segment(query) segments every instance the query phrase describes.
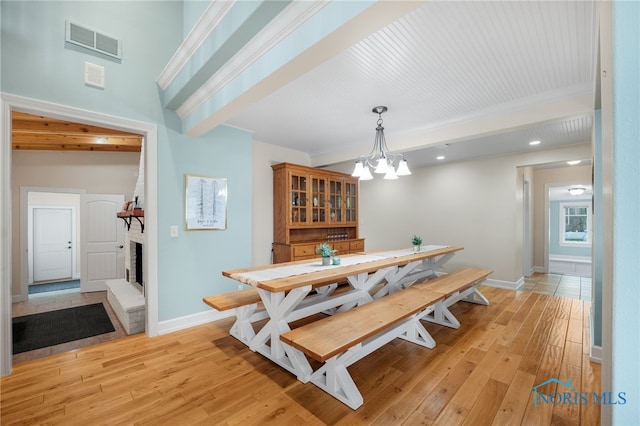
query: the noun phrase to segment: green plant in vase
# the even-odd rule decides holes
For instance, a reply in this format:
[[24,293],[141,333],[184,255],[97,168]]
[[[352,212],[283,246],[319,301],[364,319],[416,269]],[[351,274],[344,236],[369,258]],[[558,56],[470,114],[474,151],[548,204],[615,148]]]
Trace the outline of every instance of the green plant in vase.
[[316,251],[322,258],[322,263],[325,267],[326,266],[331,264],[331,258],[337,251],[332,248],[328,243],[322,243],[317,247]]
[[420,236],[414,235],[411,240],[414,250],[414,251],[418,252],[420,250],[422,243],[422,239]]

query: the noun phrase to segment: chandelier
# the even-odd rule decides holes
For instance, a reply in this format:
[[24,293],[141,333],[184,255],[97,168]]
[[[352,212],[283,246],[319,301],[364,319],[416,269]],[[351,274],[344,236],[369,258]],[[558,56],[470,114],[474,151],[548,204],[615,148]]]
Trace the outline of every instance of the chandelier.
[[411,175],[407,163],[402,154],[390,152],[387,146],[382,125],[382,114],[389,109],[385,106],[377,106],[371,110],[378,115],[376,132],[373,149],[369,154],[360,156],[356,162],[352,176],[357,177],[361,180],[369,180],[373,179],[370,169],[373,169],[374,173],[384,174],[384,179],[398,179],[398,176]]

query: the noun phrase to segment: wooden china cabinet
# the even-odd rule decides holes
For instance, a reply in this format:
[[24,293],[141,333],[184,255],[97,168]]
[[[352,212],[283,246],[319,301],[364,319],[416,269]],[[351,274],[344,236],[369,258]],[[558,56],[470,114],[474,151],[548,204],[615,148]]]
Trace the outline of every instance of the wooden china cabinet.
[[320,257],[316,253],[317,246],[327,241],[337,251],[337,256],[364,251],[364,240],[358,237],[358,180],[347,174],[287,163],[273,165],[274,189],[274,229],[273,262],[278,263]]

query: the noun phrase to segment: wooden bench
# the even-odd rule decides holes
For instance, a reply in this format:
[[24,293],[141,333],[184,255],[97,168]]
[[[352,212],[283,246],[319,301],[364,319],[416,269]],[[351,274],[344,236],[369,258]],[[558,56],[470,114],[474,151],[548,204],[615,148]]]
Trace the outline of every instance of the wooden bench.
[[488,269],[464,268],[455,272],[413,285],[412,287],[420,289],[422,288],[427,289],[441,293],[445,295],[445,299],[436,305],[434,310],[430,314],[423,317],[424,320],[457,329],[460,327],[460,323],[450,311],[449,307],[459,301],[463,301],[485,305],[489,304],[488,300],[483,296],[477,288],[477,285],[484,281],[493,271]]
[[[284,343],[316,360],[325,363],[318,369],[307,379],[354,410],[363,404],[363,399],[346,368],[382,346],[398,337],[432,349],[436,343],[419,321],[444,305],[447,298],[455,293],[474,287],[492,271],[486,270],[465,270],[436,278],[420,285],[416,285],[354,308],[305,325],[283,334],[279,337]],[[432,280],[440,291],[433,290],[429,284]]]
[[[203,302],[209,306],[221,312],[235,309],[236,320],[230,330],[230,334],[238,339],[248,345],[255,335],[255,331],[252,324],[269,317],[268,313],[262,304],[260,295],[257,288],[252,287],[247,289],[226,293],[204,297]],[[324,298],[329,297],[337,288],[338,284],[327,285],[314,287],[319,297]],[[304,302],[301,307],[305,306]]]
[[237,308],[248,305],[259,303],[261,300],[257,289],[253,288],[243,290],[204,297],[203,302],[208,305],[219,311],[224,311]]

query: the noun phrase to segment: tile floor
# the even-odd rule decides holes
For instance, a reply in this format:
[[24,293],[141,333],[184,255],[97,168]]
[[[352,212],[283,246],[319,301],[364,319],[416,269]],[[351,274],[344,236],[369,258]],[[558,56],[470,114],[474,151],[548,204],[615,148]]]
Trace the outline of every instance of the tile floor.
[[97,303],[103,303],[114,327],[114,332],[104,334],[62,344],[13,355],[13,365],[59,353],[66,352],[103,342],[117,339],[127,335],[108,302],[106,291],[102,292],[80,293],[78,289],[71,289],[30,295],[28,301],[12,303],[12,316],[17,317],[37,313]]
[[525,279],[525,285],[518,290],[523,291],[569,298],[591,301],[592,295],[592,281],[590,277],[584,277],[554,274],[535,273],[530,277]]
[[[59,345],[14,355],[12,363],[16,364],[63,352],[70,351],[87,346],[124,337],[126,333],[106,299],[106,292],[80,293],[78,289],[73,289],[30,295],[28,302],[18,302],[13,304],[13,317],[83,305],[103,302],[116,331],[109,333]],[[530,277],[525,279],[525,284],[519,291],[531,292],[562,297],[584,300],[591,300],[591,278],[552,274],[536,273]]]

